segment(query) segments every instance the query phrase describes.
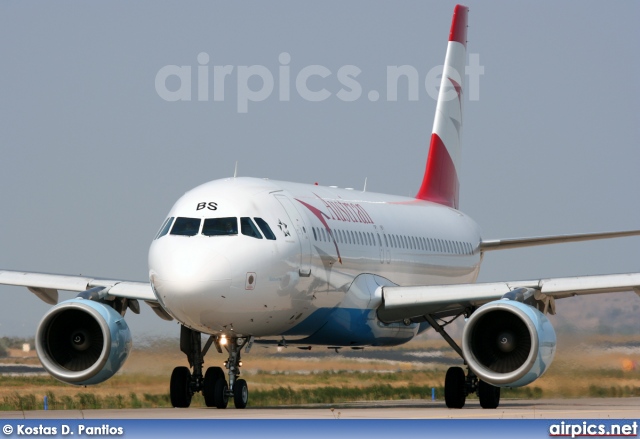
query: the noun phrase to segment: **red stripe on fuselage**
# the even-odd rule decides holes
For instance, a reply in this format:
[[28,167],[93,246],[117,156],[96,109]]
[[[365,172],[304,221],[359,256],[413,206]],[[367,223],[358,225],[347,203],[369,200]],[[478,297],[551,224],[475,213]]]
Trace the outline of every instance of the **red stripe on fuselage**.
[[445,145],[437,134],[433,133],[431,139],[425,174],[422,184],[416,198],[441,204],[457,209],[459,204],[459,182],[455,166]]
[[456,5],[454,9],[454,13],[449,37],[449,41],[454,41],[458,42],[462,44],[466,47],[467,37],[467,21],[468,7],[461,5]]
[[332,230],[329,226],[325,218],[329,218],[329,216],[315,207],[307,203],[296,198],[296,200],[306,207],[318,218],[325,228],[327,232],[331,238],[334,244],[336,251],[339,263],[342,264],[340,252],[334,234]]

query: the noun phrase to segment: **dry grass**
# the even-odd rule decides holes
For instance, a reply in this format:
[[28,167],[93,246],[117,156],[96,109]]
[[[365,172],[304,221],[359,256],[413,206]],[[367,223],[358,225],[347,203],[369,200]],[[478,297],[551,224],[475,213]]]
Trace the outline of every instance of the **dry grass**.
[[[430,398],[430,388],[435,387],[441,393],[445,371],[449,364],[353,359],[330,354],[321,358],[305,358],[304,353],[291,347],[279,354],[275,348],[265,349],[255,345],[251,353],[243,356],[243,376],[248,382],[254,396],[264,394],[264,401],[271,403],[285,397],[292,401],[300,401],[299,396],[303,394],[310,400],[371,397],[390,398],[396,394],[414,396],[417,391]],[[546,375],[528,387],[527,393],[514,393],[513,396],[575,397],[640,395],[640,336],[597,336],[591,337],[561,336],[556,359]],[[177,342],[164,342],[149,347],[134,350],[122,371],[106,382],[89,388],[76,387],[60,383],[48,376],[34,377],[0,377],[0,401],[14,401],[26,395],[34,395],[36,403],[40,403],[44,395],[49,394],[59,401],[66,397],[79,402],[81,393],[85,405],[91,405],[94,398],[109,400],[109,404],[132,406],[150,406],[167,404],[169,377],[174,366],[187,365],[185,356],[178,351]],[[406,345],[400,349],[423,352],[444,350],[445,363],[456,364],[458,360],[442,339],[422,338]],[[226,357],[216,352],[207,354],[205,366],[222,365]],[[25,363],[25,359],[9,358],[2,362]],[[193,405],[203,405],[199,395]],[[293,358],[286,358],[293,352],[302,354]]]

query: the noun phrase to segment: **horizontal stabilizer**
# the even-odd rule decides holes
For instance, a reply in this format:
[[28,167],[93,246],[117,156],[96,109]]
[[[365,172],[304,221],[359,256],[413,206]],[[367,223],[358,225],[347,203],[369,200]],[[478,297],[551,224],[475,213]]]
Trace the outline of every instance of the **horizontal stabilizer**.
[[640,236],[640,230],[631,230],[633,231],[610,232],[579,234],[538,237],[505,239],[497,240],[483,240],[480,245],[480,249],[483,251],[508,249],[551,244],[577,242],[594,240],[615,238],[633,236]]

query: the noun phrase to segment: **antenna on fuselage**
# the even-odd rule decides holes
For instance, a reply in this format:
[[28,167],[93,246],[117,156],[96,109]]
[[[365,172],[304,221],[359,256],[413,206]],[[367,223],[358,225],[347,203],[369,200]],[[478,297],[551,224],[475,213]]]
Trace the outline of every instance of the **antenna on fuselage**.
[[236,178],[237,176],[238,165],[238,161],[236,161],[235,164],[235,166],[233,178]]
[[367,177],[365,177],[364,188],[363,187],[363,192],[366,192],[367,182]]

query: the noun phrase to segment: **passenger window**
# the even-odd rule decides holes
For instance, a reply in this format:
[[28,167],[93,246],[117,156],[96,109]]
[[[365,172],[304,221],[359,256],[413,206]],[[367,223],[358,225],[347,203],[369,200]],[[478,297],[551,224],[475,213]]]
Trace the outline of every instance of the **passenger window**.
[[254,219],[260,229],[264,235],[267,240],[276,240],[276,237],[272,230],[266,221],[261,218],[259,218],[255,217]]
[[318,239],[317,240],[316,228],[314,227],[312,227],[313,234],[314,236],[314,240],[317,241]]
[[241,217],[240,220],[240,226],[242,234],[253,238],[262,239],[262,236],[253,222],[250,217]]
[[384,239],[385,243],[385,246],[388,247],[389,247],[386,234],[383,234]]
[[201,219],[197,218],[192,218],[178,217],[176,220],[170,233],[171,235],[190,236],[195,236],[199,231]]
[[206,236],[215,236],[238,235],[237,217],[225,217],[223,218],[209,218],[204,220],[204,226],[203,224],[202,234]]
[[160,229],[160,230],[154,239],[158,239],[164,236],[168,233],[172,223],[174,219],[174,217],[169,217],[171,218],[167,218]]

